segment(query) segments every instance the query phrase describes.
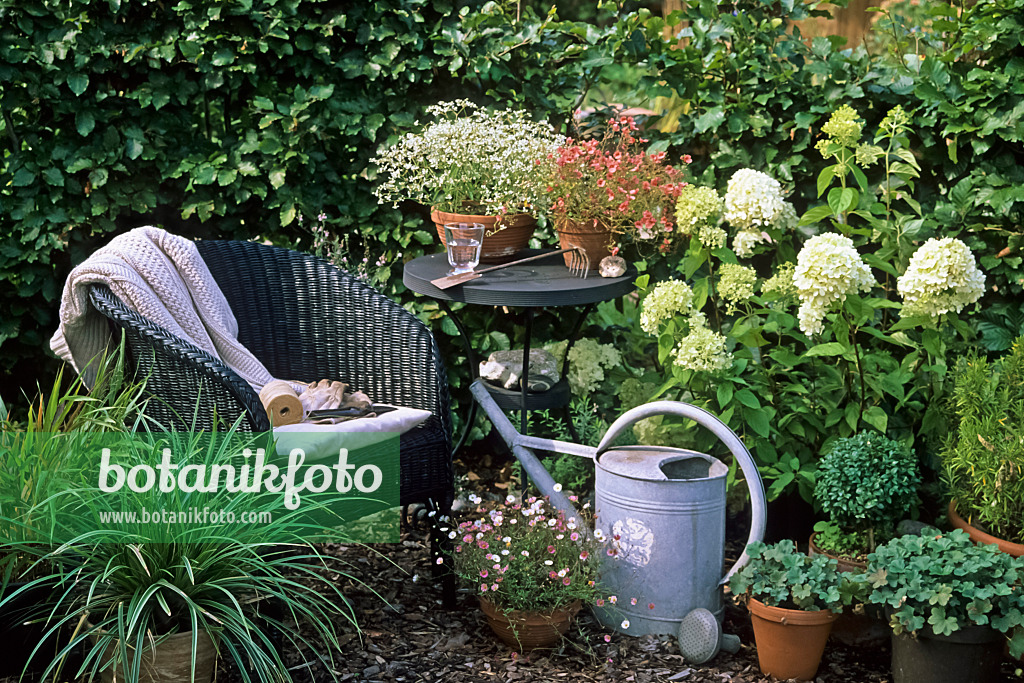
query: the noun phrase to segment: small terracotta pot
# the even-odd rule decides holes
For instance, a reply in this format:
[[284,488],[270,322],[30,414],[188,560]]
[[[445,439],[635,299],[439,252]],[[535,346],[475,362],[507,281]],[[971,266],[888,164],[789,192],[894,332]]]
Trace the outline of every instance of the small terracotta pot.
[[754,599],[750,599],[748,605],[754,632],[759,665],[762,672],[780,679],[812,680],[818,668],[836,615],[829,610],[813,611],[794,610],[768,606]]
[[568,629],[572,620],[581,608],[581,602],[577,600],[567,606],[544,612],[502,611],[482,595],[479,600],[490,627],[503,642],[518,651],[524,653],[537,649],[550,648],[557,644]]
[[956,499],[950,501],[948,512],[949,521],[953,527],[964,530],[976,544],[996,544],[1001,551],[1015,557],[1024,557],[1024,545],[1001,539],[984,532],[971,525],[958,514],[956,507]]
[[[614,243],[613,234],[610,228],[596,219],[587,221],[574,221],[562,218],[556,221],[555,228],[558,234],[561,248],[567,248],[575,246],[582,247],[588,257],[591,271],[599,268],[600,261],[607,256],[611,256]],[[571,267],[571,254],[562,254],[567,267]]]
[[441,244],[445,246],[444,223],[479,223],[485,225],[485,236],[482,243],[480,262],[485,263],[503,263],[513,260],[519,252],[526,248],[536,228],[536,218],[529,214],[520,213],[506,215],[499,221],[499,216],[449,213],[432,209],[430,216],[435,225]]

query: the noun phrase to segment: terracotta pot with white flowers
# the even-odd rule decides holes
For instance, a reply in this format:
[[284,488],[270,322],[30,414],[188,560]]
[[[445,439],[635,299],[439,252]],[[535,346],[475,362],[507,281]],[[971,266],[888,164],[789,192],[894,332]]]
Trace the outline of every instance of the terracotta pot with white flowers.
[[480,261],[494,263],[511,260],[526,246],[536,227],[536,217],[547,199],[536,166],[536,160],[554,152],[563,139],[546,121],[534,121],[527,112],[519,110],[486,110],[467,100],[458,100],[427,107],[427,113],[434,119],[430,124],[419,124],[372,160],[377,166],[378,185],[375,192],[381,202],[395,205],[404,200],[412,200],[429,207],[440,239],[444,245],[444,223],[482,223],[486,229]]
[[480,505],[480,498],[473,496],[470,501],[478,504],[475,518],[446,531],[454,544],[452,560],[456,574],[476,595],[490,627],[503,642],[522,652],[551,647],[558,643],[583,605],[597,604],[600,589],[596,583],[598,542],[583,531],[575,519],[567,518],[544,498],[529,497],[521,503],[511,496],[498,505]]

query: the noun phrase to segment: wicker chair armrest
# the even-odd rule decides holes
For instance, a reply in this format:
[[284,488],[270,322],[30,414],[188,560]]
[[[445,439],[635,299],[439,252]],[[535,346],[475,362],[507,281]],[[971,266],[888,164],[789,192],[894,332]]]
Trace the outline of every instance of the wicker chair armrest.
[[215,414],[222,426],[232,424],[242,416],[239,428],[244,431],[269,431],[269,419],[254,389],[221,361],[198,347],[178,337],[129,308],[104,285],[95,285],[90,292],[90,299],[94,307],[107,318],[114,329],[125,333],[131,365],[137,377],[146,377],[148,400],[145,414],[166,429],[213,429]]

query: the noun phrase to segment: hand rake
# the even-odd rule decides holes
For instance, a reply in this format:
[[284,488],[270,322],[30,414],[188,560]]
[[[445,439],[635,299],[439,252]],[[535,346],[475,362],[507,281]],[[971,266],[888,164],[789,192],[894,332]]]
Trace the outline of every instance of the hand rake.
[[582,278],[586,278],[590,267],[590,263],[586,253],[581,247],[575,246],[568,248],[528,257],[510,262],[485,268],[471,272],[447,276],[430,281],[432,285],[442,290],[479,278],[485,273],[561,254],[572,252],[569,269],[571,275]]

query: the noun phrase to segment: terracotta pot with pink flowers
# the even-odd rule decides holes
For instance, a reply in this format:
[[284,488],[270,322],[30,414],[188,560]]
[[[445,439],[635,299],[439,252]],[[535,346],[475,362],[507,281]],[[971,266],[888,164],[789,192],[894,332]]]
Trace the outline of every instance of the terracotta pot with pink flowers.
[[665,152],[647,152],[644,146],[648,141],[640,136],[637,124],[632,117],[624,116],[610,121],[604,137],[581,140],[569,139],[542,162],[546,169],[550,209],[562,248],[578,245],[586,251],[592,268],[596,269],[602,257],[618,252],[619,247],[637,243],[653,245],[663,252],[674,247],[675,229],[674,207],[684,183],[682,170],[667,164]]
[[452,562],[454,571],[478,599],[490,627],[504,642],[521,651],[556,645],[568,628],[571,620],[583,605],[604,604],[596,579],[599,543],[582,530],[583,521],[568,519],[544,498],[529,497],[522,501],[510,496],[502,503],[481,505],[480,497],[470,498],[477,506],[475,518],[445,530],[453,544]]

